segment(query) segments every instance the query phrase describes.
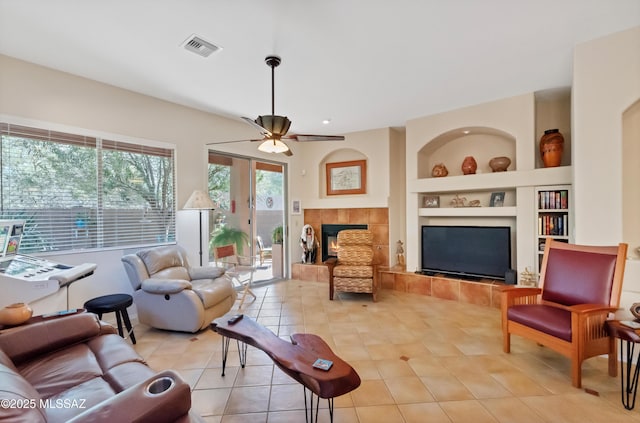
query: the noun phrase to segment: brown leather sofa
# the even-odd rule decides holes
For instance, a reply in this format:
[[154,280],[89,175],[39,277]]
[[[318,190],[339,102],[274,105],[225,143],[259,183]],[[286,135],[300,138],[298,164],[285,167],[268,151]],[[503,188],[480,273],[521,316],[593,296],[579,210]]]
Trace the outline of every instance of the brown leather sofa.
[[99,321],[95,314],[82,312],[77,314],[44,318],[38,315],[22,326],[0,329],[0,421],[7,422],[161,422],[202,422],[201,418],[192,412],[190,386],[174,371],[165,371],[157,373],[147,366],[144,361],[126,341],[117,335],[113,327]]

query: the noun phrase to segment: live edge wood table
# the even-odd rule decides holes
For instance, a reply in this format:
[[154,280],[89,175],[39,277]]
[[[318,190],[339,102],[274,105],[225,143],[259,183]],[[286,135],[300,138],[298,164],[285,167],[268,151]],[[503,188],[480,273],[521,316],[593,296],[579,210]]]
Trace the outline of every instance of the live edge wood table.
[[[230,316],[226,315],[213,321],[210,326],[212,330],[223,336],[222,376],[224,376],[230,339],[236,339],[238,343],[238,348],[241,367],[245,368],[247,344],[265,352],[282,371],[303,385],[305,401],[305,418],[307,422],[314,422],[314,394],[319,397],[316,401],[315,414],[315,419],[317,423],[319,398],[328,399],[330,418],[333,422],[333,399],[352,391],[360,385],[361,381],[357,373],[350,365],[334,354],[330,348],[322,338],[313,334],[294,334],[290,336],[291,342],[284,340],[246,315],[235,323],[229,323]],[[312,364],[319,358],[333,361],[333,365],[328,371],[315,368]],[[309,400],[309,408],[307,404],[307,389],[310,389]]]
[[[611,342],[615,342],[615,338],[619,338],[620,342],[620,357],[621,379],[621,399],[624,406],[628,411],[634,408],[638,385],[638,379],[640,367],[640,357],[639,355],[636,363],[635,370],[633,370],[633,360],[635,345],[640,342],[640,329],[634,329],[621,323],[620,321],[615,320],[611,320],[606,322],[610,337]],[[626,366],[623,360],[623,343],[626,343],[626,355],[627,359]]]

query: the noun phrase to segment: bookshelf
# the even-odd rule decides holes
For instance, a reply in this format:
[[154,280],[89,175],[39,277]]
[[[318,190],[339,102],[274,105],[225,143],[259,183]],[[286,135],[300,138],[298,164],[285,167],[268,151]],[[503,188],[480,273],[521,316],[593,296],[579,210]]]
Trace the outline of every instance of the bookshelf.
[[572,227],[573,223],[572,212],[571,185],[560,185],[558,186],[551,186],[537,187],[535,192],[536,198],[536,216],[537,220],[536,233],[536,269],[540,270],[545,243],[548,238],[552,238],[564,242],[569,242],[573,234]]

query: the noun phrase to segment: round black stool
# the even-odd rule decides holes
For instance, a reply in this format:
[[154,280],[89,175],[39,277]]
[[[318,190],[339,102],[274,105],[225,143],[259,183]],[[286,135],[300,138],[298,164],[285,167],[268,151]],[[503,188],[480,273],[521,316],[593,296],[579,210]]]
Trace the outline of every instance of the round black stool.
[[92,299],[84,303],[84,308],[89,312],[96,313],[101,320],[104,313],[115,312],[118,330],[119,335],[124,338],[122,324],[122,319],[127,329],[127,333],[130,337],[133,344],[137,344],[135,338],[131,323],[128,315],[127,308],[134,303],[131,295],[125,294],[110,294]]

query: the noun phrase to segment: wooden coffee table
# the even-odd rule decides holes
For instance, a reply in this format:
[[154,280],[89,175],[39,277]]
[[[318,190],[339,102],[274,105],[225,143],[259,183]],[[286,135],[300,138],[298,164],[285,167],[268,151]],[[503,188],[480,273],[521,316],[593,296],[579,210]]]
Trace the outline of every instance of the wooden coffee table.
[[[210,326],[212,330],[223,336],[222,377],[224,375],[230,339],[237,339],[241,367],[245,367],[247,344],[265,352],[282,371],[303,385],[305,398],[305,415],[308,421],[313,421],[314,407],[314,395],[328,400],[331,421],[333,421],[333,399],[352,391],[360,385],[361,381],[355,370],[333,352],[323,339],[313,334],[292,334],[290,343],[277,336],[271,331],[246,315],[234,324],[227,322],[232,315],[227,315],[213,321]],[[330,360],[333,364],[329,370],[323,370],[313,367],[313,363],[319,358]],[[315,406],[315,420],[317,421],[319,398]],[[307,407],[307,388],[310,392],[309,397],[310,407]]]

